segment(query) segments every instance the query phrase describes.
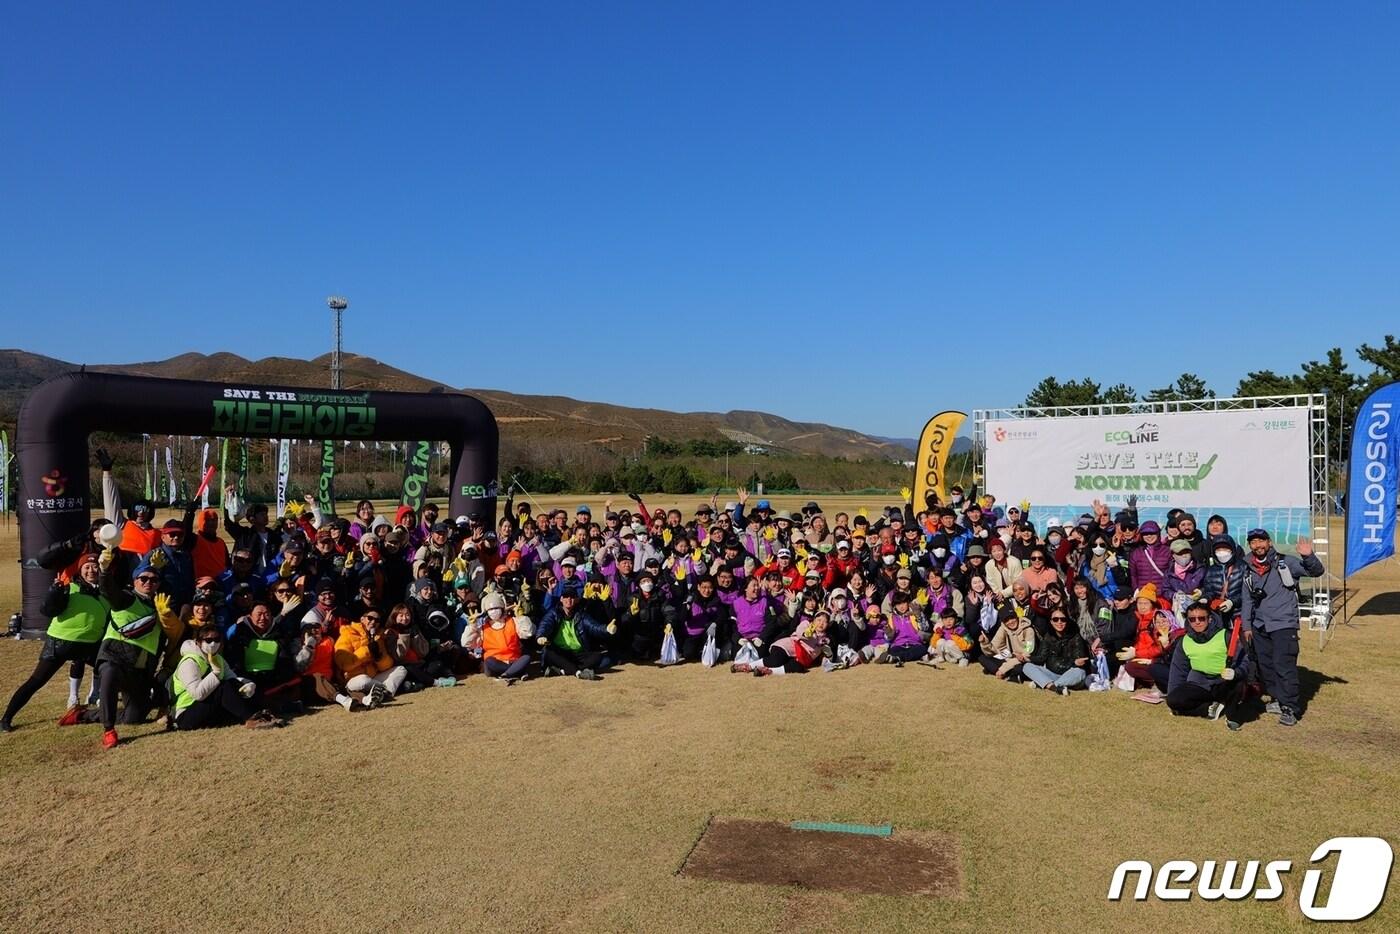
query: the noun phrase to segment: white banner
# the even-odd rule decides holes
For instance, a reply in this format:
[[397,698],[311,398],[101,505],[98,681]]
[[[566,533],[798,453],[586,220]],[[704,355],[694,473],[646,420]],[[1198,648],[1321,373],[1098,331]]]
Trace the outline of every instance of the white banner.
[[1209,514],[1221,514],[1238,540],[1249,527],[1262,526],[1279,535],[1308,534],[1311,503],[1309,417],[1305,407],[1180,413],[988,420],[985,424],[986,488],[1003,506],[1029,499],[1039,528],[1051,517],[1069,525],[1099,499],[1114,513],[1125,506],[1129,496],[1136,496],[1140,520],[1163,520],[1168,510],[1177,506],[1193,513],[1203,531]]
[[285,513],[287,488],[290,469],[290,455],[291,447],[288,439],[282,439],[279,443],[277,473],[276,491],[277,498],[276,503],[277,509],[276,514],[279,518]]
[[7,437],[5,431],[0,431],[0,514],[8,513],[9,485],[9,457]]
[[178,492],[173,467],[173,459],[171,446],[165,447],[165,454],[166,468],[168,480],[168,504],[173,505],[176,501]]
[[[206,441],[203,445],[203,449],[200,473],[202,479],[208,469],[208,461],[210,449],[210,444]],[[209,509],[210,500],[208,485],[205,485],[201,498],[201,509]]]

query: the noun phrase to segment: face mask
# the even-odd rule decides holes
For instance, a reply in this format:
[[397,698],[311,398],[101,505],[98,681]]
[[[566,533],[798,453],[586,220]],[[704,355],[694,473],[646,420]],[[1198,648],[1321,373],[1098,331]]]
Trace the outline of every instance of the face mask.
[[893,565],[897,558],[893,555],[885,555],[881,557],[884,565],[889,566]]
[[934,548],[932,552],[935,557],[940,559],[945,557],[947,553],[947,549],[941,548]]
[[206,641],[201,643],[201,650],[207,654],[215,654],[221,646],[221,643],[216,641]]
[[504,614],[504,610],[500,608],[493,608],[488,611],[488,615],[493,621],[502,619]]
[[833,599],[833,606],[839,608],[845,606],[847,602],[846,598],[842,597],[838,597]]
[[650,581],[645,581],[640,584],[640,590],[645,594],[651,593],[655,585]]
[[1106,549],[1103,545],[1095,545],[1092,549],[1092,553],[1096,556],[1101,556],[1105,553]]
[[951,497],[951,503],[955,505],[963,503],[963,496],[959,494],[956,494]]
[[1174,559],[1177,565],[1183,567],[1188,566],[1192,559],[1192,556],[1188,554],[1176,555]]
[[976,532],[976,537],[982,538],[986,538],[988,535],[988,531],[984,528],[979,527]]
[[1215,553],[1215,557],[1218,563],[1223,564],[1229,563],[1233,558],[1233,552],[1226,550],[1217,550]]
[[1055,535],[1049,536],[1048,542],[1053,546],[1058,546],[1062,540],[1061,536]]

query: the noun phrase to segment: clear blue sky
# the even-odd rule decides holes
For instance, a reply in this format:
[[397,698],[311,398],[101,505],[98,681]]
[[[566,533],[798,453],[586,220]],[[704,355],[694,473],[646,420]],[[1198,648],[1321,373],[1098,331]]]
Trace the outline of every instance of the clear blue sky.
[[[350,296],[346,347],[445,382],[684,410],[750,408],[908,437],[938,408],[1016,403],[1046,373],[1155,387],[1190,367],[1227,393],[1246,368],[1291,369],[1331,347],[1376,341],[1400,319],[1400,4],[1386,3],[731,4],[336,4],[8,4],[0,47],[0,343],[87,363],[152,359],[190,350],[314,356],[330,343],[325,294]],[[540,341],[558,362],[542,369],[520,351]]]

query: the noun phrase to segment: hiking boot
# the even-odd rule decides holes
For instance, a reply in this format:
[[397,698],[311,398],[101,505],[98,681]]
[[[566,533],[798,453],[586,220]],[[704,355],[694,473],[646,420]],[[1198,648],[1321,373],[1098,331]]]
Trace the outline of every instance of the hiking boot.
[[80,705],[74,703],[66,711],[63,716],[59,719],[58,724],[60,727],[77,725],[80,721],[81,716],[84,708]]
[[1207,709],[1207,718],[1213,721],[1218,719],[1223,712],[1225,705],[1221,702],[1211,702]]
[[119,739],[116,731],[114,729],[104,731],[102,738],[102,745],[104,749],[113,749],[118,745]]
[[1282,707],[1278,723],[1282,726],[1293,726],[1297,724],[1298,720],[1294,711],[1290,708]]
[[578,671],[576,676],[581,680],[586,681],[595,681],[600,680],[599,677],[594,670],[587,668],[583,668]]
[[1265,707],[1265,714],[1280,715],[1282,712],[1282,708],[1278,701],[1270,701]]

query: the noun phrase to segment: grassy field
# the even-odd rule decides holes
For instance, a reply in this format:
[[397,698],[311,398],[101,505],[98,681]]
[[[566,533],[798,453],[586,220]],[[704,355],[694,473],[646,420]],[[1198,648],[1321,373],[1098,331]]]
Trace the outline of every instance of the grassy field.
[[[372,713],[317,712],[280,731],[165,734],[144,726],[113,753],[99,749],[97,727],[56,728],[65,690],[60,675],[17,717],[18,731],[0,738],[0,779],[8,797],[0,838],[0,926],[5,930],[443,930],[718,931],[1095,929],[1277,931],[1304,927],[1296,902],[1307,857],[1332,835],[1380,835],[1400,846],[1400,711],[1400,647],[1394,637],[1400,577],[1393,562],[1363,574],[1351,599],[1354,616],[1319,652],[1316,637],[1305,638],[1302,661],[1309,714],[1291,731],[1262,719],[1231,735],[1220,722],[1179,720],[1118,693],[1061,698],[1002,684],[971,670],[881,667],[762,680],[689,666],[668,670],[627,668],[595,684],[555,678],[508,689],[474,676],[457,688],[426,691]],[[951,899],[848,895],[803,888],[699,881],[675,875],[709,817],[892,823],[899,830],[949,834],[960,847],[962,894]],[[1110,904],[1105,897],[1113,867],[1127,859],[1291,859],[1285,897],[1275,902]],[[37,644],[0,641],[0,693],[7,695],[33,665]],[[17,598],[15,531],[0,527],[0,606],[7,614]],[[1400,900],[1393,896],[1361,929],[1400,928]],[[886,503],[817,497],[827,511]],[[831,865],[833,877],[861,873],[860,865]],[[574,508],[577,498],[553,497],[540,503]],[[698,498],[678,499],[688,516]]]

